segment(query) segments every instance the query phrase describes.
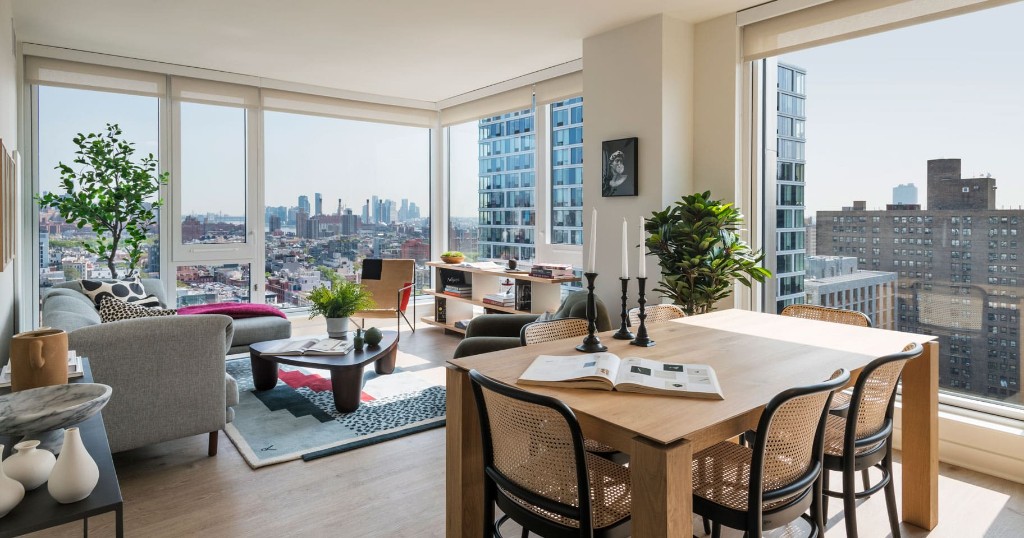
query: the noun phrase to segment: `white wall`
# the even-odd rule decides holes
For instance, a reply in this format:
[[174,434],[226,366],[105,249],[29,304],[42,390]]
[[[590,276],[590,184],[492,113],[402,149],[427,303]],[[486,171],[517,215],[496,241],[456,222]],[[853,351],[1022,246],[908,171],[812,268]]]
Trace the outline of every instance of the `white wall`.
[[[17,86],[16,51],[12,49],[12,0],[0,0],[0,137],[8,151],[12,151],[18,147],[17,140]],[[0,364],[7,363],[10,337],[14,334],[15,320],[15,291],[14,264],[10,264],[0,275]]]
[[[665,207],[693,188],[692,147],[693,27],[688,23],[660,15],[583,40],[583,50],[586,135],[584,141],[584,216],[585,222],[584,261],[591,242],[590,208],[595,206],[599,213],[597,225],[597,271],[600,275],[596,292],[613,313],[617,312],[621,293],[618,281],[621,264],[621,220],[624,215],[629,221],[629,245],[639,243],[639,218]],[[602,141],[638,137],[638,197],[601,197]],[[647,261],[648,290],[654,287],[658,279],[657,261],[650,257]],[[639,250],[630,248],[630,275],[635,278],[637,274]],[[631,283],[630,304],[636,305],[636,280]],[[659,302],[653,296],[648,302]]]

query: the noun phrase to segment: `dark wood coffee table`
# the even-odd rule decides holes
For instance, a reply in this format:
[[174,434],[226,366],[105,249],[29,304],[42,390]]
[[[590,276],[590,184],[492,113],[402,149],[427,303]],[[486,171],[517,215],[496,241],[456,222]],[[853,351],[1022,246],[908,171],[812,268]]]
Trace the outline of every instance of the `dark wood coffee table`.
[[348,413],[358,410],[363,382],[363,370],[366,365],[373,363],[376,373],[383,375],[390,374],[394,371],[397,355],[398,333],[394,331],[383,331],[383,338],[378,346],[365,346],[362,351],[354,350],[342,356],[283,356],[268,354],[267,350],[274,349],[288,340],[276,340],[257,343],[250,345],[250,359],[255,390],[270,390],[276,386],[278,379],[278,364],[287,364],[300,367],[329,370],[331,375],[332,389],[336,408],[339,412]]

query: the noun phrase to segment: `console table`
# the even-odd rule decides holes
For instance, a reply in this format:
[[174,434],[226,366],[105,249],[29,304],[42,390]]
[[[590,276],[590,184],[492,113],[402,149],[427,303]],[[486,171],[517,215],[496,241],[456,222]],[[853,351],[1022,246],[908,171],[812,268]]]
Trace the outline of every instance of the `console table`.
[[[102,418],[102,412],[97,414],[78,425],[85,446],[99,468],[99,481],[92,493],[84,500],[68,504],[61,504],[51,497],[45,484],[27,493],[21,503],[0,520],[0,538],[13,537],[79,520],[83,521],[84,534],[88,537],[88,517],[114,511],[116,516],[116,537],[123,538],[123,502]],[[0,435],[0,443],[4,444],[4,460],[10,455],[19,439]],[[92,374],[87,358],[82,357],[83,376],[70,382],[92,382]],[[10,388],[3,388],[0,393],[9,392]]]

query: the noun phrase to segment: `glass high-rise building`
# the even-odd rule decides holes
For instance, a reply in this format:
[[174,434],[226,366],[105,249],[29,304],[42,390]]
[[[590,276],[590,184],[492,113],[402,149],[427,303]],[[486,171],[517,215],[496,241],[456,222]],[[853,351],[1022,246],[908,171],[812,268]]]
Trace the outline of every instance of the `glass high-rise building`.
[[535,120],[533,108],[479,120],[479,200],[478,251],[480,259],[504,259],[533,260],[535,255],[536,195],[536,164],[535,151],[536,143]]
[[805,237],[804,210],[805,128],[806,72],[799,67],[779,63],[777,71],[777,156],[776,201],[776,305],[778,313],[787,305],[803,303],[805,298],[804,280],[805,250]]
[[583,97],[577,97],[552,104],[550,121],[551,137],[551,216],[552,230],[551,243],[558,244],[583,245],[582,215],[583,211]]

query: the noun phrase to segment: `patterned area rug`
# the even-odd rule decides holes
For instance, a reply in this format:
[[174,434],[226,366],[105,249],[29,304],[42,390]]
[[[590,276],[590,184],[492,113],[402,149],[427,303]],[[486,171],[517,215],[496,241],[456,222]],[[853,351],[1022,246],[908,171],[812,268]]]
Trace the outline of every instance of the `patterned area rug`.
[[238,381],[240,396],[234,420],[225,427],[227,435],[253,469],[300,458],[308,460],[355,449],[445,425],[445,401],[444,368],[399,350],[395,373],[377,376],[370,365],[366,368],[360,407],[356,412],[346,414],[335,411],[329,371],[281,365],[277,387],[267,391],[254,391],[249,358],[228,360],[227,371]]

